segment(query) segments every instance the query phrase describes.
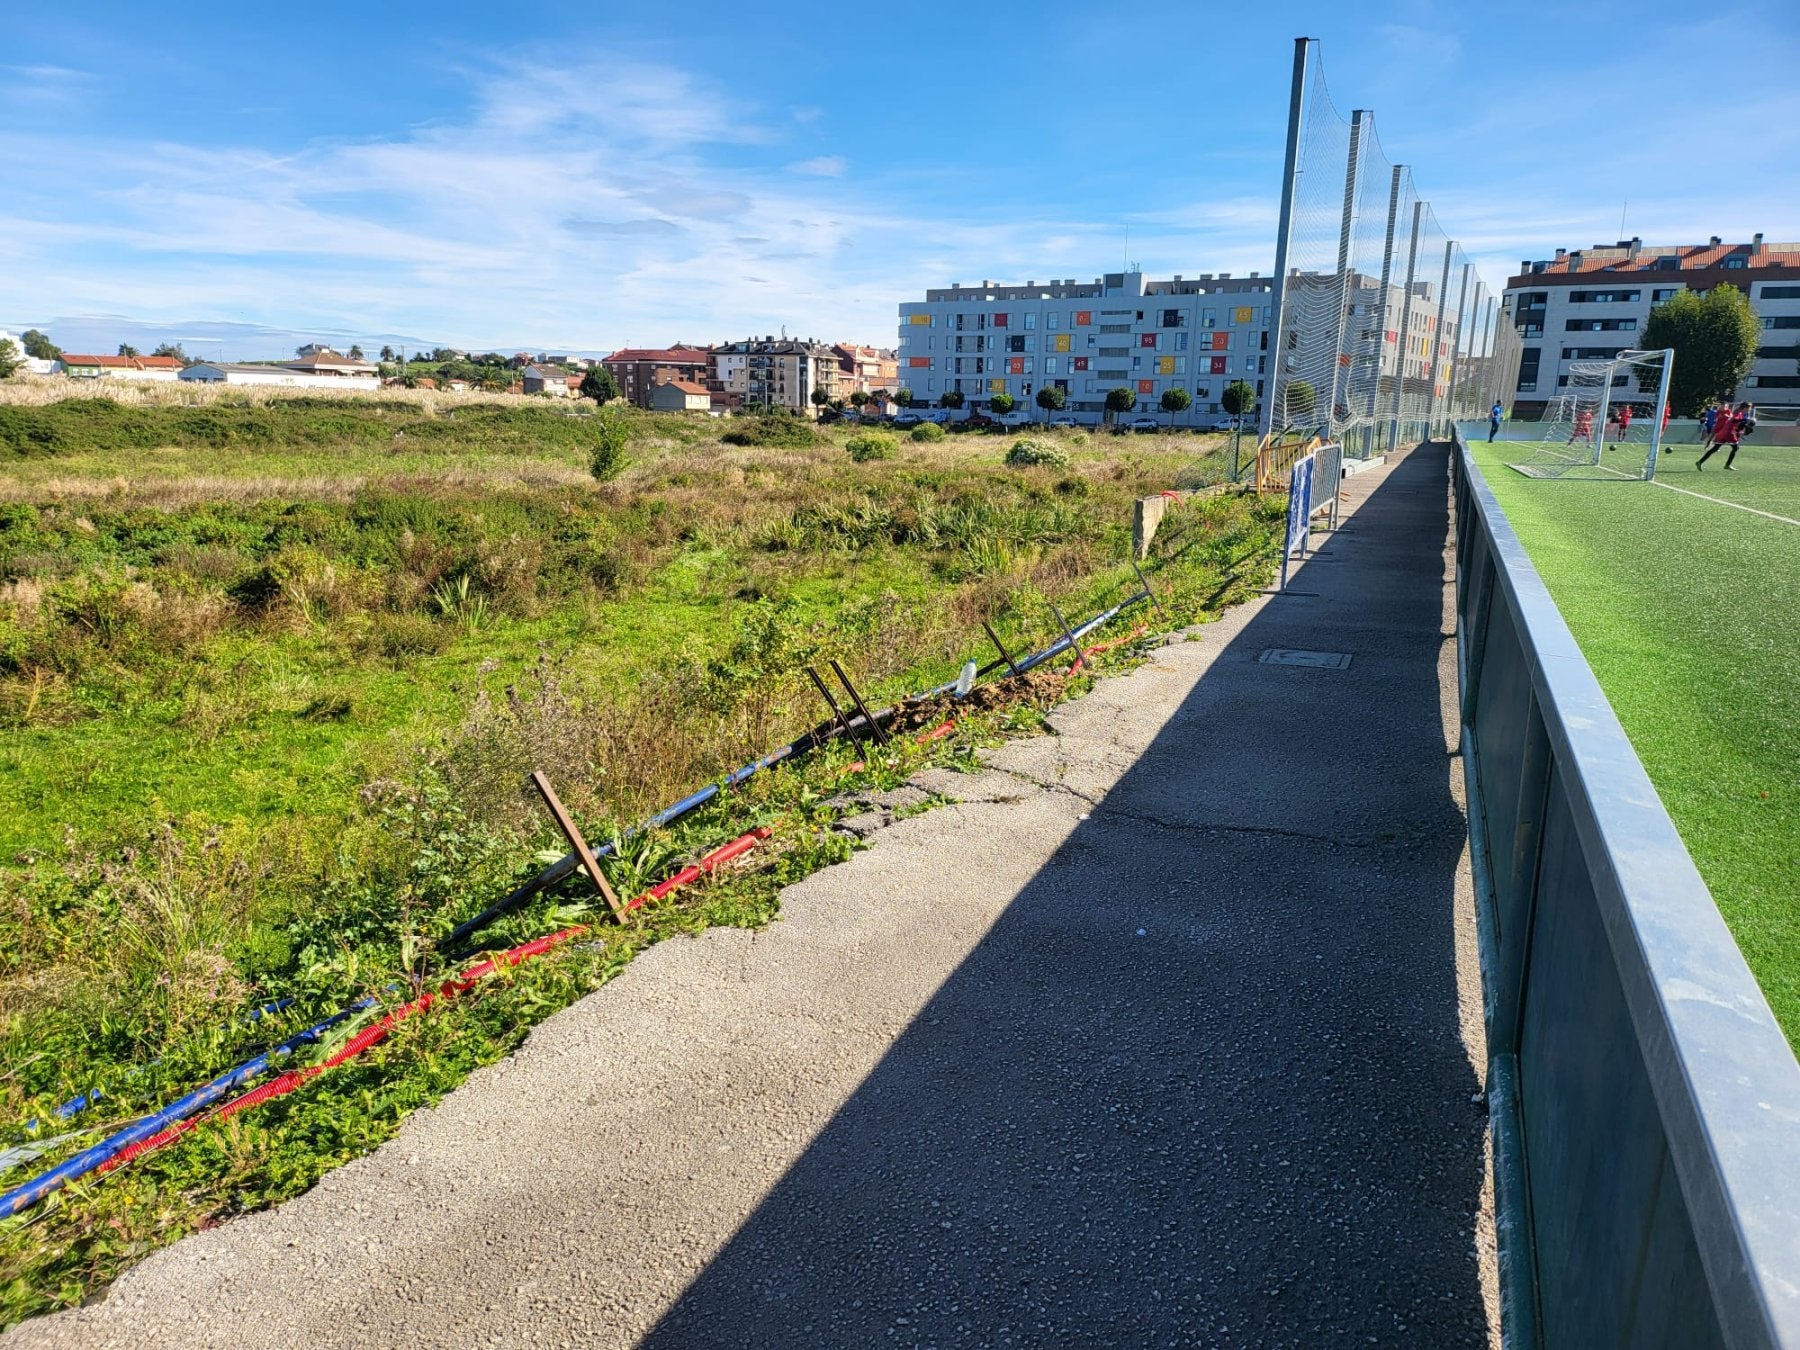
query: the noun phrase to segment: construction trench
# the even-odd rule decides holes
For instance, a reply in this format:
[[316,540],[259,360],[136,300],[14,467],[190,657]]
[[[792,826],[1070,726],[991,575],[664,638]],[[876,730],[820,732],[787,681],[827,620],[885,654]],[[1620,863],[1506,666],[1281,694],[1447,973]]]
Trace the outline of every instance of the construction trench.
[[[723,928],[651,947],[605,988],[540,1024],[522,1048],[293,1201],[201,1233],[143,1261],[94,1305],[21,1325],[9,1346],[561,1343],[571,1345],[1492,1343],[1496,1332],[1479,1005],[1450,650],[1445,452],[1429,445],[1347,483],[1342,525],[1296,573],[1287,593],[1246,603],[1050,715],[1051,733],[984,751],[981,772],[925,771],[909,786],[956,802],[921,814],[872,798],[855,822],[875,846],[784,891],[779,921],[759,933]],[[1268,653],[1342,657],[1308,665]]]

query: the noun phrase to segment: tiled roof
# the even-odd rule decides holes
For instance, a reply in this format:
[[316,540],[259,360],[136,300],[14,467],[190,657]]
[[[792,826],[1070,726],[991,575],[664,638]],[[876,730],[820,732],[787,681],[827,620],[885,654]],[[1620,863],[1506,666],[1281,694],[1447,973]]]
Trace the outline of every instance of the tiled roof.
[[[1542,263],[1527,263],[1523,276],[1587,275],[1601,273],[1655,273],[1667,271],[1696,271],[1724,267],[1728,259],[1742,258],[1747,272],[1769,267],[1800,268],[1800,243],[1736,244],[1710,243],[1704,245],[1682,246],[1640,246],[1635,249],[1617,246],[1575,250]],[[1663,260],[1673,257],[1678,263],[1670,268]]]
[[117,369],[182,369],[182,363],[178,358],[163,356],[138,357],[65,353],[60,359],[67,366],[94,366]]
[[677,380],[666,382],[686,394],[702,396],[708,396],[710,391],[703,386],[697,385],[690,381]]
[[612,353],[602,360],[604,364],[639,362],[661,362],[675,364],[693,364],[707,361],[711,353],[705,348],[676,347],[664,349],[623,349]]

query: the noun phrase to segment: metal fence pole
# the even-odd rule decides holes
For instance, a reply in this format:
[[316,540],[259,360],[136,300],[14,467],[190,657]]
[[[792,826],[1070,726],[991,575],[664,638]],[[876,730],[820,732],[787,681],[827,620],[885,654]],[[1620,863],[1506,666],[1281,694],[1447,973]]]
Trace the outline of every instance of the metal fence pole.
[[1391,452],[1396,449],[1398,444],[1408,352],[1409,330],[1416,270],[1418,240],[1422,223],[1423,201],[1414,201],[1409,252],[1401,320],[1397,336],[1398,358],[1393,386],[1387,443],[1387,449]]
[[1456,241],[1446,239],[1443,268],[1438,291],[1438,303],[1433,330],[1428,341],[1426,363],[1427,367],[1428,393],[1426,408],[1425,436],[1428,440],[1434,434],[1438,404],[1438,349],[1443,340],[1444,318],[1446,312],[1448,284]]
[[[1451,365],[1448,389],[1449,405],[1449,418],[1452,422],[1468,417],[1466,386],[1467,364],[1464,358],[1464,345],[1468,337],[1469,288],[1473,270],[1472,263],[1464,262],[1456,316],[1456,337],[1451,347]],[[1477,289],[1477,308],[1479,305],[1479,289]]]
[[1360,176],[1361,142],[1366,111],[1358,108],[1352,114],[1337,262],[1339,285],[1335,346],[1331,355],[1332,375],[1326,424],[1328,438],[1336,439],[1339,419],[1339,390],[1347,360],[1345,348],[1350,288],[1350,255],[1356,202]]
[[1295,181],[1297,173],[1309,45],[1312,40],[1302,37],[1295,41],[1287,136],[1271,303],[1270,347],[1273,357],[1259,423],[1264,438],[1271,432],[1285,349],[1284,336],[1284,313],[1288,260],[1293,228]]
[[1405,166],[1397,165],[1392,169],[1382,265],[1380,276],[1380,310],[1373,351],[1374,377],[1370,384],[1367,414],[1366,450],[1372,451],[1375,421],[1379,400],[1382,369],[1385,362],[1386,339],[1394,246],[1401,185]]

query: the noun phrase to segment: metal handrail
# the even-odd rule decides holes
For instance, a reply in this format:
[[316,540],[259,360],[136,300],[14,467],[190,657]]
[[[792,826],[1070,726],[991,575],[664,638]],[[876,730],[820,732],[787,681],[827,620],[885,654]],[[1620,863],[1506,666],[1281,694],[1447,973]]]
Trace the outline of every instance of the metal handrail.
[[1721,1344],[1731,1347],[1800,1347],[1800,1066],[1589,665],[1473,458],[1464,428],[1456,428],[1458,648],[1462,725],[1488,1033],[1504,1334],[1509,1344]]

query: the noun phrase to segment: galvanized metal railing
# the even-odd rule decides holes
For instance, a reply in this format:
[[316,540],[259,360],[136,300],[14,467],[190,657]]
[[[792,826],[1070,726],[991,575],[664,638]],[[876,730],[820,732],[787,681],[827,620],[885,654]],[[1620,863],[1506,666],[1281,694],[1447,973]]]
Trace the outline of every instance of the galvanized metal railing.
[[1455,456],[1458,635],[1462,735],[1483,969],[1505,1341],[1511,1346],[1800,1347],[1800,1067],[1587,662],[1457,430]]

